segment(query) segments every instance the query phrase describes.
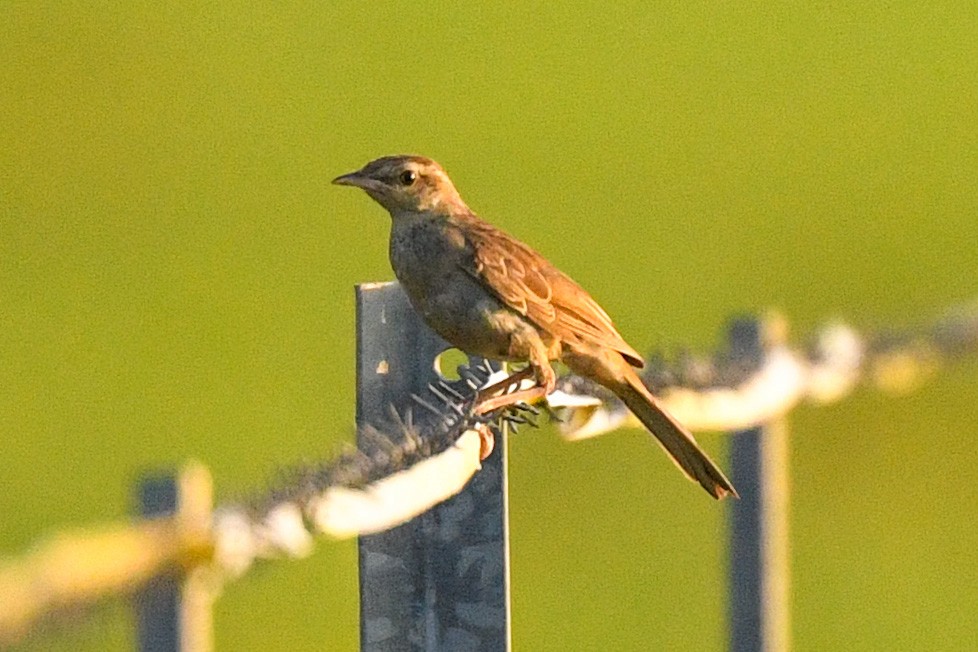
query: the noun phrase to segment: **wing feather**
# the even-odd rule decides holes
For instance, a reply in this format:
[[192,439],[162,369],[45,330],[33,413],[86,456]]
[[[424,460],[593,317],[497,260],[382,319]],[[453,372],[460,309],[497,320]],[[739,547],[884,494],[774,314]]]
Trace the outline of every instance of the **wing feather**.
[[640,355],[624,341],[606,312],[576,283],[530,247],[474,216],[455,216],[472,250],[472,263],[463,263],[465,270],[508,306],[526,317],[539,328],[566,342],[612,348],[621,353],[632,365],[640,367],[644,364]]

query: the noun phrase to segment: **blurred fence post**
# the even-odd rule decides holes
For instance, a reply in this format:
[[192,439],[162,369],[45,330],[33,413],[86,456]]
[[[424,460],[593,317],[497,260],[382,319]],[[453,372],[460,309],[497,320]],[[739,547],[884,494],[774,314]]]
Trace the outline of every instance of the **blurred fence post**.
[[[505,439],[496,442],[495,449],[466,488],[459,494],[409,522],[385,532],[359,538],[360,568],[361,649],[369,652],[417,650],[502,651],[509,649],[509,587]],[[357,287],[357,424],[390,424],[392,406],[402,414],[413,406],[415,414],[420,411],[410,398],[411,394],[425,395],[429,383],[436,379],[435,357],[449,346],[422,323],[397,283],[365,284]]]
[[[137,647],[142,652],[209,652],[213,648],[212,635],[211,591],[199,575],[175,567],[148,580],[133,596],[137,633]],[[137,487],[140,515],[148,519],[178,515],[183,518],[199,520],[203,518],[209,519],[212,500],[212,486],[209,471],[197,464],[190,464],[177,474],[170,473],[143,476]]]
[[[790,648],[789,562],[788,555],[788,466],[787,425],[783,418],[772,423],[732,433],[730,457],[731,479],[740,494],[740,500],[731,501],[729,562],[730,568],[729,591],[730,649],[734,652],[787,652]],[[734,322],[730,332],[731,347],[734,354],[759,359],[763,352],[762,321],[753,319]]]

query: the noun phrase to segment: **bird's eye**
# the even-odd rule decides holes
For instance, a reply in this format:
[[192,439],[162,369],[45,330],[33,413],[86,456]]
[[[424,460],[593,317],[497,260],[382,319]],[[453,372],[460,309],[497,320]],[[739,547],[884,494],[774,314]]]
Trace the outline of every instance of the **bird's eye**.
[[415,172],[411,170],[406,170],[401,172],[398,178],[399,182],[404,186],[409,186],[413,184],[416,180],[417,176]]

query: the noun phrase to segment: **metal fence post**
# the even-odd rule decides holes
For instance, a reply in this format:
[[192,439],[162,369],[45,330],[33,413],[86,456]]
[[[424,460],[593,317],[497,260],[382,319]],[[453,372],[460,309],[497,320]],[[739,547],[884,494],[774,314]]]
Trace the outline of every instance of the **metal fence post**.
[[[438,650],[491,652],[509,650],[508,552],[505,442],[503,438],[463,492],[402,526],[359,539],[360,568],[361,648],[367,651]],[[425,394],[429,382],[437,378],[433,361],[448,345],[423,324],[396,283],[358,285],[357,289],[357,425],[390,423],[390,406],[402,413],[412,405],[410,394]]]
[[[733,433],[730,452],[731,478],[742,498],[731,502],[729,563],[730,567],[729,590],[730,647],[733,652],[787,652],[790,647],[789,563],[788,554],[788,464],[787,427],[784,418],[763,426]],[[745,320],[733,324],[730,337],[734,354],[761,356],[763,344],[761,335],[763,324],[758,320]]]
[[[209,581],[199,573],[175,567],[150,579],[133,596],[137,633],[137,647],[142,652],[209,652],[213,647],[211,602],[213,597]],[[146,518],[152,518],[178,515],[180,519],[197,523],[209,521],[212,504],[212,482],[209,472],[201,464],[191,463],[176,473],[163,473],[141,477],[137,490],[140,515]]]
[[[138,649],[142,652],[181,652],[179,615],[181,574],[175,569],[151,579],[136,593],[134,601],[136,615]],[[171,515],[177,512],[179,502],[177,477],[173,473],[141,478],[138,487],[138,498],[141,517],[150,518]]]

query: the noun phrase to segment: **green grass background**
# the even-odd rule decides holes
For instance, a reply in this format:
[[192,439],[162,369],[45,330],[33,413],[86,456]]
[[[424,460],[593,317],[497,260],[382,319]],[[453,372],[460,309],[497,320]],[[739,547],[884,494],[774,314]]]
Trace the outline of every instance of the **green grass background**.
[[[974,3],[510,3],[462,7],[452,3],[274,3],[258,8],[229,3],[9,2],[0,5],[0,554],[16,554],[55,530],[127,517],[137,474],[197,457],[213,469],[220,499],[261,487],[283,465],[330,455],[353,436],[354,283],[392,278],[386,259],[387,215],[360,193],[329,186],[328,180],[384,153],[423,153],[442,161],[476,211],[533,244],[593,292],[635,347],[714,347],[730,315],[777,306],[801,336],[826,318],[843,317],[862,327],[910,324],[978,292],[978,12]],[[799,408],[791,417],[793,626],[796,650],[978,650],[977,367],[952,370],[910,397],[895,399],[864,391],[832,408]],[[725,647],[725,511],[680,477],[647,438],[635,431],[571,445],[546,430],[521,433],[511,444],[513,631],[517,650],[719,650]],[[357,638],[356,544],[323,542],[308,561],[266,565],[228,587],[215,606],[217,650],[354,650]],[[132,626],[124,604],[112,603],[68,627],[51,627],[25,645],[28,650],[133,650]],[[725,458],[723,436],[703,435],[705,446]]]

